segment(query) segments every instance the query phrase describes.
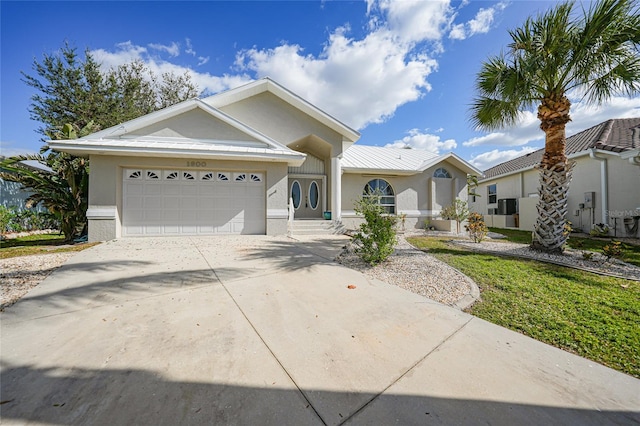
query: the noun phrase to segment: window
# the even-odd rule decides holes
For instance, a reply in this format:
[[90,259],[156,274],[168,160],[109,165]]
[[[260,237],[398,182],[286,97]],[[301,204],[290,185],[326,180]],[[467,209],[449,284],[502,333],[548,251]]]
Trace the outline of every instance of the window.
[[498,185],[494,184],[493,185],[489,185],[487,188],[488,204],[493,204],[497,203],[497,186]]
[[309,187],[309,195],[308,195],[310,207],[314,210],[316,210],[318,206],[319,196],[319,190],[318,185],[316,181],[312,181],[311,185]]
[[451,176],[449,172],[445,169],[443,168],[440,168],[436,169],[433,175],[433,177],[438,178],[451,178]]
[[292,200],[294,209],[298,209],[300,207],[301,201],[301,195],[302,193],[300,184],[298,181],[294,181],[291,188],[291,192],[290,196]]
[[368,197],[374,196],[378,198],[378,203],[383,206],[386,212],[390,214],[395,214],[395,195],[393,189],[389,183],[382,179],[373,179],[366,184],[363,191],[363,196]]

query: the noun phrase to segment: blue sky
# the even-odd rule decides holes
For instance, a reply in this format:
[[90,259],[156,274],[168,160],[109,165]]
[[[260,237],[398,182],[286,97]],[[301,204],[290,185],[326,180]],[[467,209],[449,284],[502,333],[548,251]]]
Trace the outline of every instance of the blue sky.
[[[188,70],[201,91],[215,93],[261,77],[269,76],[361,133],[360,145],[407,145],[440,153],[452,151],[482,169],[542,147],[543,137],[534,112],[524,112],[522,122],[514,128],[492,133],[477,131],[470,125],[468,107],[474,96],[474,78],[483,60],[501,51],[509,43],[508,30],[518,27],[528,16],[537,14],[556,3],[545,1],[448,1],[424,0],[312,1],[80,2],[13,2],[1,1],[1,149],[3,155],[38,151],[41,144],[36,123],[30,120],[28,110],[33,91],[21,81],[20,70],[32,74],[33,59],[40,60],[44,52],[54,53],[67,41],[81,52],[89,48],[105,69],[139,58],[158,74],[167,71],[182,72]],[[616,98],[602,107],[590,107],[573,98],[572,119],[567,129],[569,135],[611,118],[640,116],[640,98]]]

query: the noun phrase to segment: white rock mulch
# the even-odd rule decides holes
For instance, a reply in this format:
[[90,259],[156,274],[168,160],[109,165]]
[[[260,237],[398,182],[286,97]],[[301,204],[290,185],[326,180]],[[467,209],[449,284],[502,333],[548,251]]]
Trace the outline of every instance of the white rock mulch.
[[573,249],[566,249],[564,253],[560,255],[548,254],[532,249],[526,244],[492,241],[484,241],[480,243],[475,243],[469,240],[452,240],[452,243],[463,246],[471,250],[488,252],[525,258],[571,267],[601,274],[614,276],[631,280],[640,281],[640,267],[617,260],[607,261],[605,256],[599,253],[593,252],[592,257],[589,261],[583,257],[582,251]]
[[406,241],[403,235],[399,235],[395,252],[387,261],[375,266],[371,266],[362,261],[352,250],[346,250],[337,257],[336,261],[350,268],[360,271],[370,278],[380,280],[418,294],[441,303],[464,309],[470,305],[479,298],[479,291],[477,286],[471,279],[454,268],[415,248]]
[[16,302],[55,270],[64,264],[68,259],[77,254],[77,252],[63,252],[37,255],[23,256],[4,259],[0,259],[0,311]]

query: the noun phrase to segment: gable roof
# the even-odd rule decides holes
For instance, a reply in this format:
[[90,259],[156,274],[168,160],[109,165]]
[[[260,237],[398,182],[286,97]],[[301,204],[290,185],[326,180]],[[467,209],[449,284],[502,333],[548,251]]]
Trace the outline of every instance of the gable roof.
[[[567,138],[566,143],[566,156],[578,156],[582,154],[586,154],[592,149],[621,153],[630,150],[640,148],[640,117],[636,118],[618,119],[611,119],[589,128]],[[484,171],[484,180],[532,168],[541,162],[544,151],[544,147],[536,151],[497,165]]]
[[341,161],[342,169],[346,172],[410,175],[419,173],[443,161],[449,161],[462,170],[471,173],[481,174],[478,170],[451,152],[440,156],[434,153],[425,150],[382,147],[359,145],[355,144],[348,148],[344,153]]
[[357,141],[360,137],[360,133],[343,123],[304,99],[268,77],[246,84],[203,99],[204,102],[216,108],[220,108],[264,92],[269,92],[340,134],[348,141],[353,142]]
[[[89,135],[75,140],[61,140],[47,141],[52,149],[79,155],[87,155],[91,153],[106,153],[121,155],[178,156],[182,157],[198,155],[228,159],[237,159],[250,157],[255,160],[267,159],[274,160],[280,159],[296,165],[304,161],[305,155],[295,151],[242,123],[199,99],[190,99],[166,108]],[[199,110],[247,135],[247,140],[236,140],[196,139],[184,137],[147,136],[133,134],[138,130],[159,122],[184,114],[195,109]]]

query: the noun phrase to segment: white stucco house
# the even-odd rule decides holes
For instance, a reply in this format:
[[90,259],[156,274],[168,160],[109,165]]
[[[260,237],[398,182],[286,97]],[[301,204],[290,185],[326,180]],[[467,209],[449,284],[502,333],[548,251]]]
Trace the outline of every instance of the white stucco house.
[[466,175],[481,172],[454,154],[438,155],[423,150],[395,149],[356,145],[361,134],[272,80],[265,78],[204,99],[193,99],[76,140],[49,141],[52,149],[90,158],[91,163],[88,218],[90,241],[129,237],[169,235],[256,234],[278,235],[290,232],[293,223],[303,220],[322,220],[329,211],[334,227],[355,227],[359,220],[354,211],[354,202],[371,189],[384,192],[381,202],[390,213],[405,215],[405,227],[421,227],[426,219],[434,217],[457,197],[466,199]]
[[[608,120],[567,138],[566,152],[569,159],[575,161],[572,180],[570,184],[568,204],[569,218],[575,228],[589,233],[595,224],[608,224],[610,235],[620,237],[640,235],[638,224],[640,220],[640,118]],[[484,214],[487,225],[503,228],[509,227],[532,230],[535,223],[539,173],[535,166],[541,162],[543,149],[500,164],[486,170],[475,192],[482,196],[473,198],[469,202],[471,210]]]

